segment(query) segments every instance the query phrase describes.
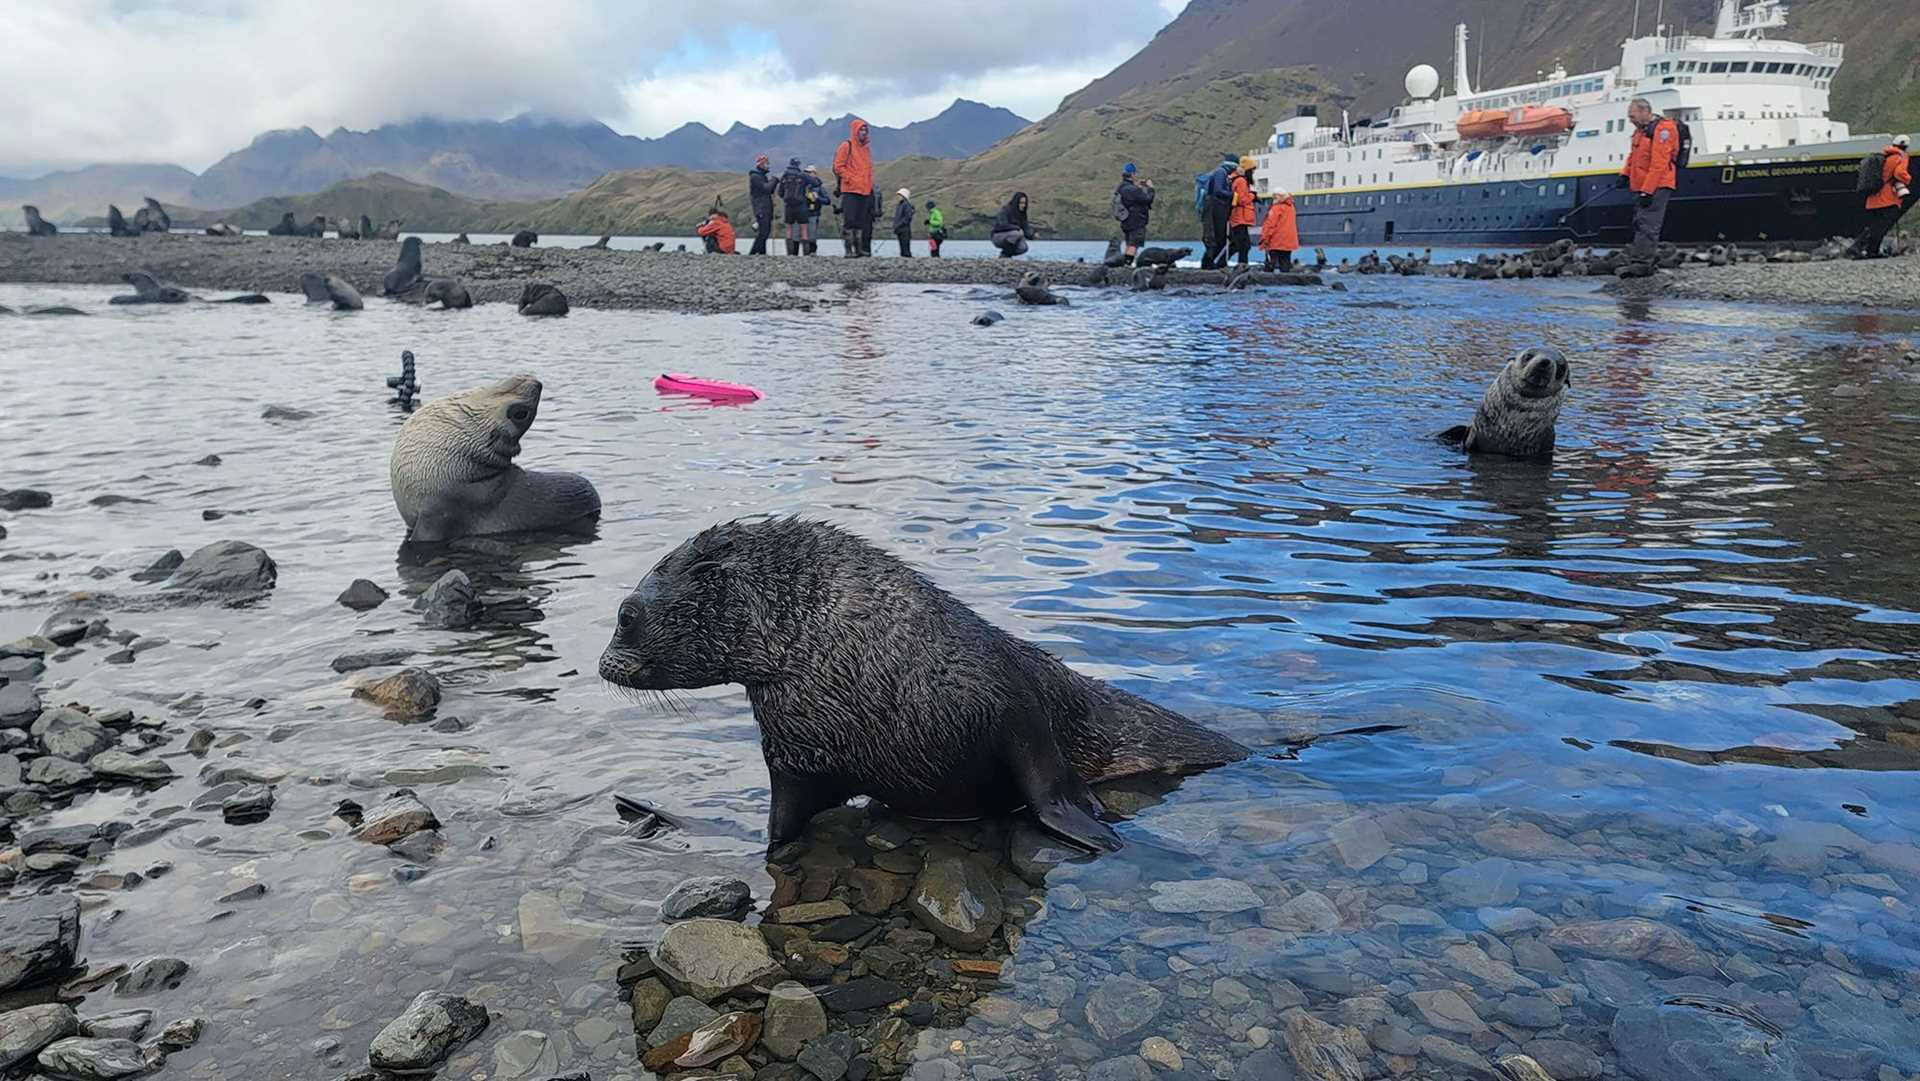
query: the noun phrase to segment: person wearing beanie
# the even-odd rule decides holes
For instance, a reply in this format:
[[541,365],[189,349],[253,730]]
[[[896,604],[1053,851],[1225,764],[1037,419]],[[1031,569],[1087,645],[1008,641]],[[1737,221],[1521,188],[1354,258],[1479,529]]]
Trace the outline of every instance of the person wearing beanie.
[[901,257],[911,257],[911,228],[916,208],[910,200],[911,196],[910,190],[903,187],[897,191],[899,201],[896,206],[893,221],[893,230],[899,245],[899,253]]
[[[1247,155],[1238,158],[1238,167],[1231,178],[1232,192],[1229,216],[1229,255],[1237,259],[1239,266],[1247,267],[1251,245],[1251,229],[1255,222],[1255,204],[1253,190],[1255,160]],[[1221,266],[1227,265],[1224,257]]]
[[1109,266],[1130,266],[1144,242],[1152,205],[1156,194],[1152,181],[1139,177],[1137,166],[1130,162],[1125,165],[1120,183],[1113,193],[1112,211],[1121,228],[1124,250],[1110,260]]
[[1203,211],[1205,250],[1200,269],[1218,269],[1225,266],[1230,233],[1229,221],[1233,200],[1233,179],[1238,171],[1239,156],[1230,152],[1223,154],[1222,161],[1207,178]]
[[823,211],[831,205],[831,199],[819,174],[819,167],[815,165],[808,165],[805,170],[809,186],[809,209],[810,238],[806,245],[805,255],[817,255],[820,227]]
[[749,174],[749,187],[750,205],[755,218],[756,235],[749,254],[764,255],[768,253],[768,240],[771,234],[773,217],[773,200],[776,184],[770,173],[770,161],[768,155],[761,153],[756,158],[754,167]]
[[926,223],[929,239],[929,257],[936,258],[940,257],[940,249],[947,235],[944,225],[944,215],[933,198],[929,197],[927,201]]
[[1906,135],[1898,135],[1881,152],[1881,186],[1868,194],[1865,201],[1866,224],[1851,253],[1856,260],[1881,258],[1885,238],[1914,200],[1911,188],[1910,138]]
[[812,187],[798,157],[790,159],[777,184],[777,192],[783,208],[783,217],[787,227],[786,250],[788,255],[806,254],[812,239],[812,221],[813,210],[810,200]]

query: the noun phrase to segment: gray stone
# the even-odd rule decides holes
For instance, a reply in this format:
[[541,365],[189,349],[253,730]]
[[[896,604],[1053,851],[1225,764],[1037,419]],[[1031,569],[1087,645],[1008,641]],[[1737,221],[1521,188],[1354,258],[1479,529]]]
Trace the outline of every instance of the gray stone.
[[1525,1055],[1509,1055],[1499,1059],[1497,1064],[1502,1081],[1556,1081],[1535,1059]]
[[1456,904],[1474,908],[1509,904],[1518,897],[1518,888],[1524,876],[1522,867],[1511,860],[1501,857],[1488,857],[1448,871],[1439,877],[1438,883],[1443,893]]
[[117,993],[123,996],[134,996],[177,987],[190,969],[189,963],[181,959],[165,957],[155,957],[140,961],[117,979],[115,985]]
[[121,750],[111,749],[95,755],[87,761],[87,766],[96,776],[156,784],[172,780],[176,775],[167,763],[158,759],[140,757]]
[[44,661],[37,657],[23,656],[0,656],[0,682],[32,682],[45,672]]
[[907,998],[910,993],[906,987],[889,979],[873,976],[853,978],[844,983],[819,988],[818,996],[828,1011],[834,1013],[848,1013],[876,1009]]
[[222,541],[199,548],[181,564],[167,584],[171,589],[229,593],[253,593],[271,590],[277,582],[277,569],[273,560],[259,547],[237,541]]
[[38,691],[31,683],[14,681],[0,687],[0,723],[15,725],[29,722],[41,713],[42,705]]
[[1463,1079],[1476,1078],[1492,1081],[1499,1078],[1493,1067],[1483,1056],[1469,1048],[1439,1036],[1429,1034],[1421,1038],[1421,1054],[1447,1068],[1446,1077]]
[[1286,1054],[1276,1049],[1258,1051],[1240,1062],[1231,1075],[1233,1081],[1294,1081],[1298,1076],[1291,1062]]
[[678,1037],[688,1034],[720,1016],[718,1012],[699,1000],[688,996],[681,996],[670,999],[662,1011],[659,1021],[646,1036],[649,1046],[658,1047]]
[[336,603],[356,611],[367,611],[378,607],[389,597],[388,593],[378,585],[366,579],[355,579],[336,599]]
[[1329,836],[1342,863],[1350,870],[1364,870],[1389,854],[1390,846],[1382,828],[1369,815],[1355,814],[1329,828]]
[[659,978],[649,976],[636,982],[631,989],[630,1009],[634,1032],[644,1035],[652,1031],[659,1022],[667,1005],[673,998],[672,993]]
[[665,923],[695,918],[739,918],[752,904],[751,888],[745,882],[729,877],[717,876],[689,879],[677,885],[660,904],[660,917]]
[[1088,1081],[1153,1081],[1154,1073],[1150,1065],[1138,1055],[1125,1055],[1097,1063],[1087,1072]]
[[206,1023],[203,1018],[189,1017],[173,1021],[162,1030],[157,1039],[158,1045],[169,1051],[177,1051],[186,1049],[195,1045],[204,1031]]
[[1537,1039],[1525,1044],[1523,1050],[1540,1064],[1555,1081],[1591,1081],[1601,1076],[1604,1068],[1603,1060],[1582,1044],[1560,1039]]
[[1793,1081],[1803,1075],[1794,1048],[1777,1030],[1729,1003],[1702,1005],[1704,1000],[1692,999],[1676,1004],[1630,1006],[1616,1013],[1609,1036],[1624,1073],[1641,1081],[1671,1081],[1682,1077],[1692,1081]]
[[1457,993],[1449,989],[1411,992],[1406,998],[1429,1024],[1444,1031],[1471,1034],[1486,1028],[1485,1023],[1467,1002]]
[[114,738],[110,732],[87,714],[74,709],[64,707],[45,710],[32,725],[30,735],[51,755],[82,763],[113,746]]
[[1342,918],[1332,902],[1319,892],[1309,890],[1298,895],[1263,915],[1262,924],[1281,930],[1322,932],[1331,930],[1339,926]]
[[353,836],[370,843],[385,845],[392,844],[413,833],[425,829],[437,829],[441,824],[432,811],[419,801],[411,789],[398,789],[384,801],[364,813],[361,824],[353,832]]
[[763,1029],[759,1043],[778,1059],[792,1061],[807,1043],[827,1033],[827,1019],[824,1007],[814,993],[797,982],[787,981],[775,986],[771,991],[763,1016]]
[[256,784],[246,786],[224,799],[220,804],[223,821],[231,825],[249,824],[265,820],[270,814],[275,802],[273,786]]
[[1151,884],[1152,895],[1147,902],[1155,911],[1171,914],[1225,914],[1257,909],[1265,902],[1246,882],[1223,878],[1156,882]]
[[375,1068],[399,1071],[431,1069],[456,1048],[484,1031],[490,1020],[485,1008],[462,996],[440,991],[425,991],[418,995],[401,1015],[389,1023],[376,1035],[370,1047],[369,1060]]
[[31,855],[46,852],[58,852],[84,856],[90,852],[94,844],[102,840],[101,827],[97,824],[83,824],[72,826],[50,827],[20,832],[16,839],[16,844],[24,854]]
[[134,580],[149,583],[155,583],[163,581],[170,577],[185,560],[180,550],[174,549],[167,552],[143,570],[135,573],[131,576]]
[[51,1076],[79,1081],[102,1081],[135,1076],[148,1072],[151,1068],[140,1046],[130,1040],[106,1038],[70,1037],[55,1042],[40,1051],[36,1060],[40,1069]]
[[424,623],[431,628],[456,629],[471,625],[477,604],[475,587],[465,573],[457,569],[447,571],[416,598],[412,607],[422,614]]
[[1086,1011],[1088,1024],[1105,1040],[1118,1040],[1138,1032],[1156,1019],[1164,1000],[1163,994],[1151,985],[1129,976],[1118,975],[1109,977],[1087,998]]
[[1534,1029],[1548,1029],[1561,1023],[1561,1009],[1546,997],[1531,995],[1508,995],[1498,1003],[1493,1012],[1497,1019],[1523,1028]]
[[48,508],[52,503],[51,493],[41,490],[22,488],[9,490],[0,489],[0,510],[11,511]]
[[129,1009],[83,1019],[80,1024],[79,1034],[99,1038],[118,1038],[138,1041],[146,1032],[154,1018],[153,1011],[145,1009]]
[[1069,846],[1023,820],[1017,822],[1009,833],[1008,846],[1009,861],[1020,876],[1033,885],[1044,885],[1049,872],[1062,865],[1085,857],[1085,853]]
[[416,652],[410,649],[393,648],[347,653],[336,657],[331,663],[331,668],[337,673],[343,674],[368,668],[400,665]]
[[1644,961],[1682,974],[1712,976],[1718,971],[1710,957],[1678,930],[1653,920],[1639,917],[1586,921],[1562,924],[1545,935],[1543,940],[1551,947],[1615,961]]
[[78,1034],[78,1020],[71,1008],[61,1003],[47,1003],[23,1007],[0,1014],[0,1073],[31,1058],[51,1042]]
[[0,788],[11,788],[19,786],[22,782],[24,777],[24,772],[21,760],[18,756],[8,753],[0,753]]
[[909,907],[920,924],[955,949],[976,952],[988,945],[1004,918],[1004,905],[998,888],[988,873],[975,860],[957,856],[929,856],[913,886],[908,901]]
[[364,683],[354,689],[354,697],[370,701],[383,709],[389,718],[406,721],[419,720],[431,715],[441,701],[442,689],[438,678],[425,669],[411,666],[383,678]]
[[1520,907],[1499,908],[1493,907],[1481,907],[1476,912],[1476,916],[1489,931],[1498,936],[1503,936],[1551,927],[1551,921],[1531,909]]
[[27,765],[26,778],[29,783],[54,787],[72,787],[89,783],[93,780],[92,771],[82,764],[61,757],[47,756],[35,759]]
[[1366,1067],[1372,1061],[1366,1038],[1356,1029],[1332,1026],[1301,1009],[1288,1012],[1284,1019],[1283,1036],[1287,1048],[1300,1073],[1313,1081],[1364,1081],[1370,1075]]
[[79,906],[75,897],[44,895],[23,900],[12,900],[0,905],[0,990],[32,985],[60,974],[72,966],[79,939]]
[[846,1076],[847,1070],[857,1050],[857,1046],[851,1036],[844,1032],[830,1034],[814,1041],[801,1051],[796,1059],[797,1063],[820,1081],[837,1081]]
[[669,984],[703,1001],[710,1001],[761,978],[781,972],[759,931],[727,920],[697,919],[670,925],[652,952],[652,959]]

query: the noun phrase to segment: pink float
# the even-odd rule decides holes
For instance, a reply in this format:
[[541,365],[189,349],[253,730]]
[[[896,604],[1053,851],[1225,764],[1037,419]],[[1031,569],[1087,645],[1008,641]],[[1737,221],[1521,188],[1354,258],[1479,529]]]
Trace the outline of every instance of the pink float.
[[680,373],[662,373],[654,382],[657,391],[666,394],[682,394],[727,401],[749,401],[762,399],[763,393],[752,387]]

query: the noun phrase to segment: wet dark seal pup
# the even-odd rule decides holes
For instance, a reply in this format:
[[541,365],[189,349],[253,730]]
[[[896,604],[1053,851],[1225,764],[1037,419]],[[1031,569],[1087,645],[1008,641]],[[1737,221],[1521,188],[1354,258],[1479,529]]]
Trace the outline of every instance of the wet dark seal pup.
[[152,275],[145,271],[135,271],[124,274],[123,279],[136,290],[133,295],[120,295],[109,298],[109,303],[115,305],[158,304],[175,304],[187,302],[191,297],[187,292],[174,287],[160,285]]
[[540,317],[545,316],[566,316],[571,308],[566,297],[557,287],[546,283],[533,283],[524,287],[517,306],[518,313],[524,316]]
[[1065,666],[1044,651],[997,628],[898,559],[844,530],[822,523],[786,519],[716,525],[679,546],[656,565],[619,607],[615,632],[599,663],[601,677],[623,687],[663,690],[741,683],[752,703],[771,780],[770,843],[797,838],[814,815],[860,793],[909,815],[939,819],[972,818],[1030,809],[1046,829],[1089,850],[1112,850],[1119,845],[1089,784],[1142,773],[1183,774],[1243,759],[1247,749],[1180,716]]
[[1551,457],[1555,444],[1555,425],[1570,383],[1569,365],[1564,353],[1550,347],[1538,346],[1519,351],[1503,368],[1485,394],[1470,426],[1457,426],[1441,434],[1442,441],[1454,444],[1469,453],[1489,453],[1521,458]]
[[535,231],[528,229],[522,229],[515,233],[510,240],[511,246],[517,248],[529,248],[538,242],[538,235]]
[[302,273],[300,281],[303,293],[309,303],[330,303],[335,310],[363,310],[364,300],[351,284],[334,275],[324,275],[314,272]]
[[517,532],[577,530],[597,520],[602,504],[590,482],[575,474],[530,472],[514,464],[521,440],[537,416],[543,385],[532,375],[521,375],[430,402],[412,415],[396,437],[389,467],[394,500],[414,542],[441,542],[464,536]]
[[1035,305],[1059,305],[1068,303],[1065,299],[1052,292],[1040,274],[1035,271],[1028,271],[1022,278],[1015,290],[1016,297],[1022,304]]
[[428,304],[439,300],[443,310],[472,308],[473,303],[470,293],[462,283],[454,279],[436,279],[428,284],[424,292],[422,304]]
[[410,236],[403,241],[400,254],[394,267],[387,272],[383,280],[383,295],[393,295],[406,293],[422,284],[423,274],[420,237]]

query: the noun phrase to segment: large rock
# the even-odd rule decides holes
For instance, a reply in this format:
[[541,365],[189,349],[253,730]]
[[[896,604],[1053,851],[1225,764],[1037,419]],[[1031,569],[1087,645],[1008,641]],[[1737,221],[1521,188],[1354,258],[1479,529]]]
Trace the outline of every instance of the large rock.
[[950,946],[964,951],[979,951],[989,943],[1004,918],[1004,905],[998,888],[988,873],[973,860],[958,856],[929,856],[911,891],[909,906],[919,923]]
[[792,1061],[806,1044],[826,1034],[828,1026],[825,1009],[813,992],[797,982],[787,981],[776,985],[771,991],[763,1017],[763,1029],[759,1043],[778,1059]]
[[447,629],[461,628],[470,625],[477,605],[475,588],[466,574],[456,569],[445,573],[416,598],[412,608],[422,613],[424,622],[431,627]]
[[1257,909],[1265,902],[1246,882],[1222,878],[1153,882],[1148,903],[1157,912],[1173,914],[1225,914]]
[[377,607],[390,597],[388,593],[378,585],[366,579],[356,579],[336,598],[336,603],[356,611],[367,611]]
[[1089,1025],[1105,1040],[1118,1040],[1138,1032],[1156,1018],[1165,998],[1158,989],[1131,976],[1117,975],[1108,978],[1089,997],[1086,1004],[1086,1014]]
[[46,756],[32,760],[27,769],[26,778],[29,783],[54,787],[71,787],[86,784],[93,780],[93,772],[83,764],[55,756]]
[[277,566],[261,548],[239,541],[222,541],[202,547],[190,555],[174,573],[168,584],[170,589],[231,593],[253,593],[271,590],[277,582]]
[[382,679],[366,682],[354,690],[354,696],[370,701],[381,707],[389,718],[406,721],[423,719],[431,714],[441,701],[442,691],[438,678],[425,669],[410,666]]
[[1468,1034],[1477,1033],[1487,1027],[1484,1021],[1464,998],[1450,988],[1411,992],[1407,997],[1428,1024],[1444,1031]]
[[353,836],[370,843],[391,844],[419,830],[439,828],[440,823],[432,811],[419,801],[411,789],[395,790],[385,801],[364,813],[361,824],[353,832]]
[[374,1068],[397,1071],[430,1070],[456,1048],[485,1030],[490,1020],[485,1008],[462,996],[440,991],[426,991],[417,996],[402,1014],[384,1027],[373,1040],[369,1052],[369,1061]]
[[1302,1077],[1316,1081],[1364,1081],[1368,1074],[1364,1064],[1370,1064],[1372,1056],[1366,1038],[1356,1029],[1331,1025],[1299,1009],[1286,1013],[1284,1028],[1284,1041]]
[[46,1003],[13,1010],[0,1015],[0,1073],[8,1070],[17,1064],[35,1056],[42,1048],[57,1040],[76,1035],[78,1031],[78,1018],[69,1006],[59,1003]]
[[71,708],[60,707],[43,711],[31,726],[30,734],[51,755],[82,763],[113,746],[114,738],[110,732],[87,714]]
[[79,909],[77,900],[70,896],[41,896],[23,900],[12,900],[0,905],[0,990],[30,985],[60,974],[72,966],[79,939]]
[[96,754],[87,760],[87,766],[96,776],[154,784],[162,784],[177,776],[167,763],[159,759],[142,757],[117,749],[110,749]]
[[762,935],[756,930],[731,921],[703,918],[670,925],[651,953],[655,964],[667,981],[683,993],[709,1002],[751,982],[783,971],[772,956]]
[[1640,916],[1616,919],[1565,923],[1548,932],[1543,939],[1550,946],[1615,961],[1643,961],[1686,975],[1713,976],[1718,971],[1711,958],[1681,932],[1664,924]]
[[50,1076],[78,1081],[102,1081],[135,1076],[148,1072],[151,1068],[140,1046],[129,1039],[70,1037],[56,1041],[39,1052],[37,1062],[40,1069]]
[[752,899],[751,888],[744,882],[730,877],[716,876],[689,879],[676,886],[662,902],[659,914],[663,922],[672,922],[698,918],[738,918],[750,907]]
[[162,990],[170,990],[178,986],[190,970],[190,965],[184,960],[167,957],[155,957],[140,961],[117,979],[115,987],[117,995],[134,996]]
[[1776,1028],[1730,1003],[1691,998],[1667,1004],[1631,1006],[1616,1013],[1610,1033],[1612,1045],[1626,1075],[1646,1081],[1796,1081],[1803,1076],[1795,1051]]

